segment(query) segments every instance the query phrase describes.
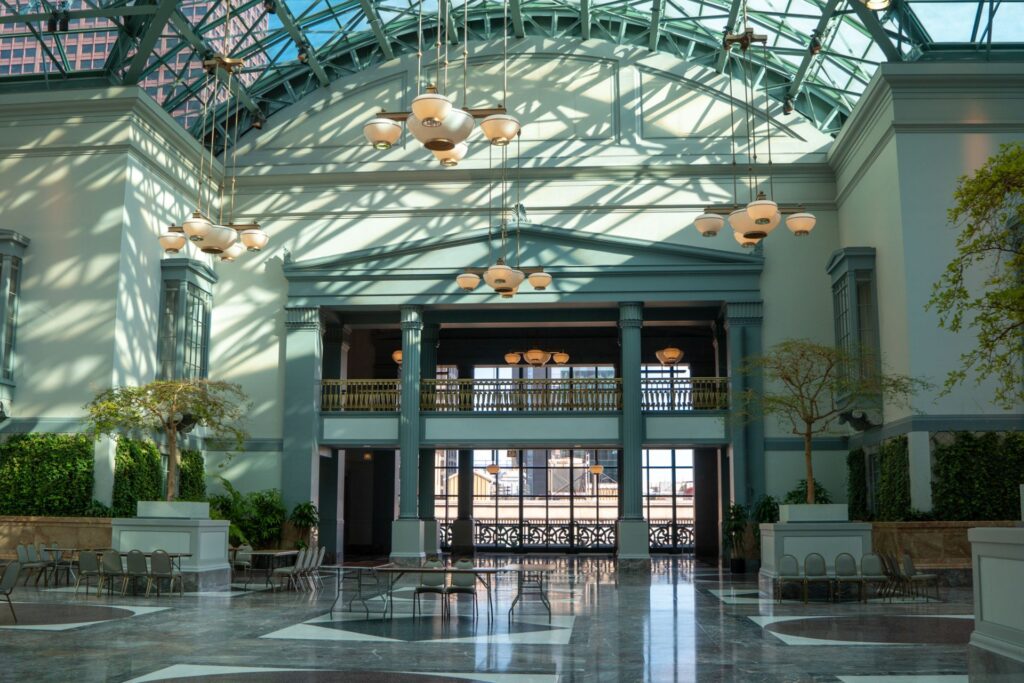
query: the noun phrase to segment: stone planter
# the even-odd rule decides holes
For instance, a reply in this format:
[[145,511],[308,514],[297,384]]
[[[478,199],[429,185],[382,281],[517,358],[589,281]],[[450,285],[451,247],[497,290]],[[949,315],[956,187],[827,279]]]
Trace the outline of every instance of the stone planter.
[[848,504],[784,504],[779,506],[779,523],[812,522],[842,522],[849,521]]
[[146,518],[206,519],[210,519],[208,502],[170,501],[137,501],[137,517]]
[[112,520],[108,518],[78,517],[20,516],[1,516],[0,522],[0,557],[7,559],[14,559],[16,545],[41,544],[49,546],[55,543],[60,548],[101,548],[110,546]]
[[1024,662],[1024,594],[1021,590],[1021,578],[1024,574],[1024,527],[1014,528],[972,528],[968,533],[972,549],[975,627],[970,640],[971,644],[997,654]]

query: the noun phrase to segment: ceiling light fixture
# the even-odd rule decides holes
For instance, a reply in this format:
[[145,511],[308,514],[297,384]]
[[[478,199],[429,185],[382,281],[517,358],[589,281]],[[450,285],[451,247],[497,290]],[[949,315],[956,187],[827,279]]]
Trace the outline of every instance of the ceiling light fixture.
[[891,0],[858,0],[868,9],[874,11],[882,11],[888,9],[891,5]]
[[656,351],[655,354],[659,362],[663,365],[674,365],[680,361],[684,356],[684,352],[678,348],[670,346]]
[[399,349],[392,352],[391,357],[396,364],[401,365],[403,360],[403,350]]
[[535,367],[542,367],[552,360],[558,365],[563,365],[569,362],[570,358],[569,354],[563,351],[546,351],[536,347],[532,347],[526,351],[512,351],[504,355],[505,362],[510,365],[518,365],[521,359],[528,364]]

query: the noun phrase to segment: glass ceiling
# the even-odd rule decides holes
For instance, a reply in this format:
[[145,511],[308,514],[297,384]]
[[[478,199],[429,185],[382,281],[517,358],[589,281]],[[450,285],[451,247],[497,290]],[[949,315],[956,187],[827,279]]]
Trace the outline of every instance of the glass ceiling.
[[[63,84],[138,83],[197,137],[201,137],[201,101],[210,92],[200,60],[216,52],[246,57],[245,69],[231,84],[232,100],[219,106],[241,105],[241,132],[331,81],[416,50],[420,4],[411,0],[62,0],[0,0],[0,91]],[[1024,57],[1024,0],[896,0],[883,12],[868,11],[858,0],[633,0],[509,0],[510,32],[516,37],[532,36],[600,39],[664,52],[722,71],[740,67],[721,47],[725,27],[742,30],[744,9],[755,32],[768,34],[768,50],[755,49],[755,59],[775,98],[793,97],[795,107],[826,132],[838,131],[880,62],[931,59],[1000,59]],[[504,6],[500,0],[443,0],[452,18],[451,43],[462,42],[462,12],[468,7],[470,41],[501,38]],[[423,0],[425,42],[433,43],[439,0]],[[808,47],[815,35],[822,49],[813,55]]]

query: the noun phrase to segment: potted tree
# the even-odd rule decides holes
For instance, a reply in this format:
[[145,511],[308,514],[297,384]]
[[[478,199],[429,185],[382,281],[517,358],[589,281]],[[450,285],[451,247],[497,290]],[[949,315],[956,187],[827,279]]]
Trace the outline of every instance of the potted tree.
[[[763,375],[763,390],[746,390],[742,397],[742,406],[736,413],[744,420],[759,419],[763,416],[776,416],[791,427],[791,431],[803,440],[806,477],[806,506],[815,506],[816,498],[812,456],[814,436],[827,432],[840,417],[880,406],[883,398],[891,403],[905,405],[910,396],[925,383],[907,376],[883,373],[875,360],[864,351],[856,352],[803,339],[781,341],[764,355],[748,357],[739,370],[745,375]],[[780,521],[845,521],[849,517],[845,505],[819,505],[806,510],[804,505],[780,505]]]
[[746,573],[746,539],[748,523],[748,511],[747,506],[733,503],[729,508],[723,523],[723,537],[725,549],[729,555],[730,572],[735,573]]
[[317,506],[311,501],[307,501],[296,505],[293,509],[289,518],[290,523],[299,532],[300,536],[298,543],[300,548],[313,546],[314,542],[312,531],[318,526],[320,521]]

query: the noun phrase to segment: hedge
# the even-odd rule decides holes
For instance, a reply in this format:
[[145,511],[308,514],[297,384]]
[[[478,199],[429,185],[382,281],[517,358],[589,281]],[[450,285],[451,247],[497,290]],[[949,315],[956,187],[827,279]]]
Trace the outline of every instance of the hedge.
[[112,509],[116,517],[135,517],[137,510],[136,501],[162,500],[163,476],[160,454],[155,444],[150,440],[142,441],[122,437],[117,439]]
[[934,458],[932,492],[935,517],[944,520],[1016,520],[1020,513],[1020,485],[1024,483],[1024,434],[1015,431],[1007,434],[956,432],[950,442],[937,445],[933,452]]
[[271,489],[243,494],[233,487],[228,481],[221,477],[220,480],[227,493],[210,496],[211,515],[215,518],[228,520],[232,523],[229,532],[232,543],[249,543],[258,548],[274,545],[279,541],[286,514],[279,489]]
[[908,519],[911,515],[908,446],[906,436],[902,436],[882,442],[879,448],[879,460],[880,466],[877,496],[877,520],[882,521],[900,521]]
[[200,451],[189,449],[181,450],[179,473],[179,491],[177,499],[184,501],[205,501],[207,497],[206,482],[205,461]]
[[13,436],[0,447],[0,515],[84,516],[92,501],[94,451],[92,438],[86,435],[31,433]]
[[865,453],[863,449],[851,450],[847,457],[848,481],[848,488],[847,492],[849,515],[851,520],[870,520],[870,515],[868,507],[867,482],[867,470],[865,460]]

